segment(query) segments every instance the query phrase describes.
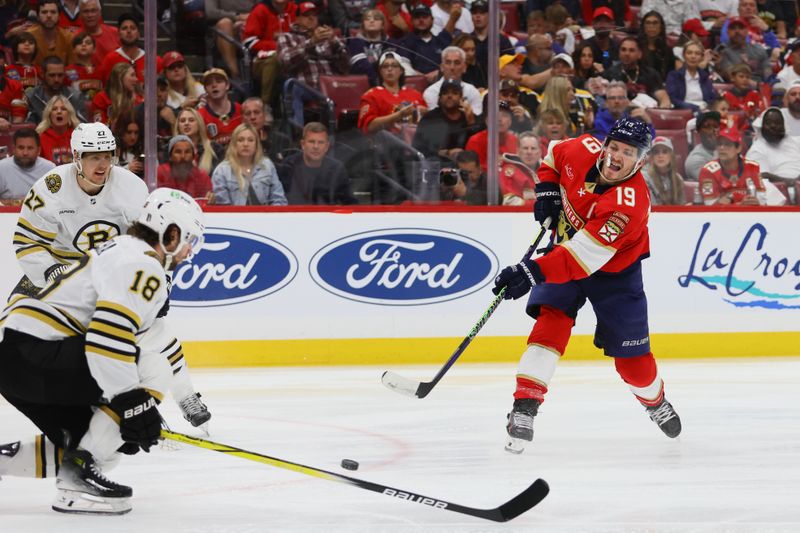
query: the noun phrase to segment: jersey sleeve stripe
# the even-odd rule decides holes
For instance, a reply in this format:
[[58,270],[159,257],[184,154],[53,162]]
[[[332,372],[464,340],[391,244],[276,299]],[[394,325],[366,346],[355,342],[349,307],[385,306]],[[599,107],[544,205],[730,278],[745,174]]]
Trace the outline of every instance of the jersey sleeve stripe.
[[585,230],[580,230],[573,237],[562,245],[571,255],[576,262],[584,269],[587,274],[591,274],[598,270],[610,260],[615,254],[615,249],[609,246],[604,246]]
[[137,355],[111,349],[108,345],[100,345],[90,341],[87,335],[86,348],[86,353],[102,356],[126,363],[135,364]]
[[49,249],[51,246],[51,241],[34,238],[19,232],[15,232],[13,239],[13,244],[18,245],[37,244],[41,246],[45,247]]
[[41,245],[36,244],[38,245],[34,245],[22,248],[18,248],[15,253],[18,260],[24,257],[33,253],[42,252],[50,254],[49,249]]
[[139,330],[141,326],[141,319],[138,314],[120,304],[113,302],[103,300],[96,303],[96,311],[103,311],[123,317],[129,321],[133,324],[135,332]]
[[76,336],[82,334],[82,332],[72,329],[69,325],[62,323],[58,317],[54,316],[43,310],[28,306],[21,306],[23,305],[13,308],[10,314],[20,314],[31,318],[43,323],[67,336]]
[[133,332],[128,329],[113,325],[104,324],[94,318],[89,325],[88,331],[111,338],[118,341],[135,345],[135,337]]
[[57,233],[49,232],[34,226],[28,221],[24,218],[20,217],[17,224],[20,227],[32,233],[45,240],[52,241],[56,239]]

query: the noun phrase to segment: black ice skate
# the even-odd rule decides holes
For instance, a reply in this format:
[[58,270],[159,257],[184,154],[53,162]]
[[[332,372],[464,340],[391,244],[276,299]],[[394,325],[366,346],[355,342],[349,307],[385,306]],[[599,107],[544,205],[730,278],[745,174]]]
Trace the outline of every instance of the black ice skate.
[[11,461],[12,458],[16,456],[20,448],[20,441],[16,441],[11,443],[0,445],[0,479],[2,479],[2,476],[5,472],[4,461]]
[[680,434],[682,429],[680,419],[678,415],[670,403],[664,397],[661,402],[655,406],[645,406],[649,416],[669,438],[675,438]]
[[534,399],[516,399],[514,403],[513,409],[508,415],[507,431],[508,435],[507,442],[505,446],[505,450],[511,453],[518,454],[523,453],[526,442],[532,441],[533,437],[533,421],[538,411],[539,406],[541,402]]
[[179,401],[179,406],[183,414],[185,419],[191,423],[195,427],[201,426],[209,421],[211,417],[211,413],[209,412],[207,407],[200,399],[201,395],[195,392]]
[[70,450],[65,451],[56,481],[57,495],[52,507],[56,511],[66,513],[114,515],[120,515],[131,511],[131,505],[129,500],[132,495],[132,488],[116,483],[106,478],[99,469],[92,454],[84,450]]

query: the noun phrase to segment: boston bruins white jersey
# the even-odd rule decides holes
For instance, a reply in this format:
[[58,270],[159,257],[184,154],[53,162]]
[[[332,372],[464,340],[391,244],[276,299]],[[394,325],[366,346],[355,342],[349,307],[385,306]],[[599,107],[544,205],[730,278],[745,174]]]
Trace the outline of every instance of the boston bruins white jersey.
[[164,269],[153,248],[140,239],[125,235],[102,244],[73,263],[66,271],[44,287],[37,297],[14,295],[0,318],[0,341],[6,328],[11,329],[46,340],[57,340],[73,336],[86,335],[86,355],[90,371],[107,398],[112,398],[121,392],[137,387],[140,381],[137,369],[138,337],[149,329],[167,298]]
[[35,182],[23,203],[13,241],[17,258],[24,273],[34,285],[41,287],[45,284],[45,271],[56,263],[70,264],[80,258],[97,245],[125,232],[136,219],[148,195],[147,187],[139,177],[127,170],[113,166],[107,184],[94,196],[89,195],[79,188],[76,165],[70,163],[55,168]]

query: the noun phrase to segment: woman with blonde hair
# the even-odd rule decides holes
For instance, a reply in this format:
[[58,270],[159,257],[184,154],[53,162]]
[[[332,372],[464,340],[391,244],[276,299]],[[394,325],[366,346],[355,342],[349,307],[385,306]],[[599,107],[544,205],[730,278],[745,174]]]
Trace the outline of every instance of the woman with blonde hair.
[[43,119],[35,129],[40,136],[41,157],[49,160],[58,165],[69,163],[73,160],[71,145],[71,136],[74,129],[80,122],[73,106],[65,96],[56,95],[49,100],[43,111]]
[[112,69],[105,90],[98,92],[92,100],[92,116],[94,121],[105,123],[113,128],[113,124],[120,115],[130,111],[137,105],[143,102],[144,98],[140,92],[140,87],[134,67],[129,63],[117,63]]
[[164,54],[163,61],[164,74],[168,84],[168,92],[167,105],[175,109],[182,107],[193,107],[197,105],[201,97],[205,92],[203,85],[197,82],[186,65],[184,57],[180,52],[175,51],[171,51]]
[[651,204],[656,205],[684,205],[686,202],[683,177],[676,171],[677,165],[673,145],[670,139],[662,136],[657,136],[653,141],[651,150],[648,157],[648,162],[643,169],[643,174],[651,195]]
[[564,76],[555,76],[548,81],[543,92],[540,104],[537,111],[540,113],[546,110],[559,109],[570,122],[568,132],[569,136],[577,136],[590,130],[594,121],[594,112],[591,105],[587,104],[581,99],[576,98],[572,82]]
[[178,113],[173,128],[173,135],[183,134],[189,137],[192,141],[196,149],[196,165],[210,175],[212,175],[214,170],[224,156],[224,147],[215,142],[210,140],[208,136],[205,123],[202,117],[196,109],[191,107],[182,107]]
[[264,156],[257,132],[251,125],[241,124],[233,132],[225,154],[225,158],[214,171],[212,178],[214,203],[222,205],[287,205],[288,203],[274,164]]

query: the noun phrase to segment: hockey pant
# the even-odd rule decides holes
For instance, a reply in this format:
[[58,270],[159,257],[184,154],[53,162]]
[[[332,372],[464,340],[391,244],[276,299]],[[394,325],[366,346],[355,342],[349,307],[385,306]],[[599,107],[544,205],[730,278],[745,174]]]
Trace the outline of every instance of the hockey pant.
[[[575,321],[561,310],[548,306],[542,305],[537,320],[528,339],[528,347],[521,358],[516,376],[517,386],[514,395],[515,399],[534,399],[543,402],[558,361],[565,350]],[[648,406],[657,405],[663,397],[663,383],[658,374],[656,363],[652,353],[631,357],[615,357],[615,366],[618,373],[641,403]]]
[[[91,453],[105,470],[117,461],[117,451],[124,443],[120,436],[115,414],[101,401],[102,393],[87,365],[83,335],[56,341],[47,341],[22,333],[6,329],[0,348],[0,392],[4,398],[37,426],[43,433],[19,444],[19,449],[14,455],[0,453],[0,474],[30,477],[48,477],[56,474],[62,451],[67,445],[67,435],[71,446],[77,445]],[[137,365],[141,387],[146,389],[160,402],[170,387],[171,371],[168,361],[158,352],[142,350],[138,356]]]

